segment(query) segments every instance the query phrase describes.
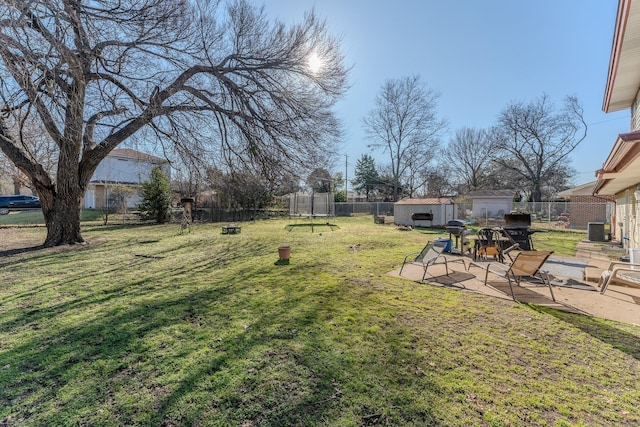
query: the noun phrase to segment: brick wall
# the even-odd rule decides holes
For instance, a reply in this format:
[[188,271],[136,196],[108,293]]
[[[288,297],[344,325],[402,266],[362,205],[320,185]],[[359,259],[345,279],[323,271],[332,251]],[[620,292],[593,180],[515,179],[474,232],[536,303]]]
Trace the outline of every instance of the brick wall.
[[599,222],[610,223],[610,214],[613,214],[612,208],[607,209],[607,206],[611,206],[612,202],[615,200],[613,196],[597,196],[586,195],[582,196],[572,196],[571,201],[570,222],[572,227],[579,228],[586,228],[589,222]]

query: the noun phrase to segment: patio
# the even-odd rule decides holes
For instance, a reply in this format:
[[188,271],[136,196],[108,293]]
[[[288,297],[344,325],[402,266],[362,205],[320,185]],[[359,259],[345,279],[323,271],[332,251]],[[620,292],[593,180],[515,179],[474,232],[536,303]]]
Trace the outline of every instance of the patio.
[[[597,280],[602,270],[607,268],[609,260],[583,248],[577,255],[586,259],[551,256],[542,268],[549,273],[556,301],[551,299],[548,287],[526,282],[521,286],[514,286],[516,300],[522,303],[528,303],[573,313],[602,318],[640,326],[640,288],[625,287],[612,284],[604,295],[600,294],[600,290],[597,286]],[[444,264],[430,265],[425,283],[433,285],[481,293],[493,297],[512,301],[508,283],[505,279],[489,273],[488,286],[484,284],[485,269],[472,265],[467,272],[461,262],[449,262],[450,275],[446,275]],[[420,265],[406,264],[401,277],[399,274],[400,268],[390,271],[389,275],[420,282],[424,270]],[[461,259],[458,255],[447,255],[448,258]],[[472,259],[466,258],[468,264]]]

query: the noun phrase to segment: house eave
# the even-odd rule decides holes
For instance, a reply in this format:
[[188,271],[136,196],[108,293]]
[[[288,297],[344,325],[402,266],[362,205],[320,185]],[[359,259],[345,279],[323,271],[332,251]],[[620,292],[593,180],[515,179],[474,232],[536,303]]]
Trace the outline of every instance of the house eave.
[[636,36],[640,31],[640,2],[629,0],[619,0],[607,79],[602,110],[607,113],[630,108],[636,97],[640,83],[640,38]]
[[640,131],[631,132],[619,135],[609,155],[604,163],[602,168],[596,172],[597,183],[594,189],[594,194],[609,195],[615,194],[627,188],[637,185],[640,180],[638,173],[640,169]]

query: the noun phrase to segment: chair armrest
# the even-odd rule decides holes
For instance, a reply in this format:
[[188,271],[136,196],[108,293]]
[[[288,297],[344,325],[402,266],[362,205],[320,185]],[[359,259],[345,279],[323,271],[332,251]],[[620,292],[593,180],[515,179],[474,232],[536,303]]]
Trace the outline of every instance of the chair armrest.
[[496,266],[499,270],[503,270],[504,271],[500,271],[505,273],[509,270],[510,266],[511,265],[505,265],[501,263],[497,262],[481,262],[469,261],[469,267],[474,266],[486,271],[490,271],[494,273],[496,273],[489,268]]
[[448,262],[462,262],[466,270],[468,271],[467,262],[467,261],[464,257],[457,255],[440,254],[440,257],[444,257]]
[[617,271],[631,271],[640,274],[640,265],[638,265],[638,268],[632,268],[636,266],[632,263],[630,267],[628,263],[626,266],[618,266],[612,267],[614,268],[610,270],[613,274]]
[[638,263],[633,263],[618,261],[614,261],[609,264],[608,270],[612,270],[615,266],[621,265],[627,267],[638,267],[638,270],[640,270],[640,264]]
[[520,247],[519,243],[516,243],[512,245],[502,250],[505,255],[514,250],[518,250]]
[[631,272],[638,273],[639,278],[640,276],[640,268],[633,268],[626,266],[615,266],[611,271],[611,275],[614,276],[620,271],[625,272]]
[[420,254],[420,252],[414,252],[406,255],[403,260],[403,266],[406,263],[408,258],[411,257],[416,258],[414,257]]
[[[501,263],[490,263],[486,265],[487,272],[491,272],[495,274],[505,274],[510,270],[511,266],[509,265],[505,265]],[[492,270],[492,266],[495,269],[500,270],[496,272]]]

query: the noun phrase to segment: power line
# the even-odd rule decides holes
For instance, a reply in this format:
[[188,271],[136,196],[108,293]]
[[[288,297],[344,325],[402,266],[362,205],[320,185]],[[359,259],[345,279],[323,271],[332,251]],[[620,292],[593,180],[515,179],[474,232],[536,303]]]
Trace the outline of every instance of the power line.
[[625,119],[630,120],[629,114],[624,116],[622,116],[606,120],[598,121],[599,122],[588,123],[587,126],[590,126],[605,123],[614,121],[619,120],[624,118]]

